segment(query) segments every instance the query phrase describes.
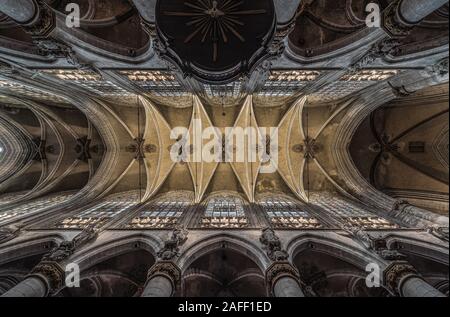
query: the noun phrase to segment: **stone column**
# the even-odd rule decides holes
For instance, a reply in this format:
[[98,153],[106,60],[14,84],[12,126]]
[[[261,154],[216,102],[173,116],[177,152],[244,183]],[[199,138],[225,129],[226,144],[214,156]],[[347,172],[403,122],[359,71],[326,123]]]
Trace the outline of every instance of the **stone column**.
[[266,272],[266,280],[268,292],[271,296],[278,297],[306,297],[301,287],[299,271],[288,262],[276,262],[269,267]]
[[423,280],[413,266],[408,263],[403,261],[395,262],[388,266],[384,272],[384,281],[387,287],[391,289],[396,294],[402,297],[444,297],[446,296]]
[[20,24],[27,24],[31,22],[37,16],[38,12],[38,8],[34,0],[2,0],[0,3],[0,11],[15,21]]
[[181,273],[180,269],[176,265],[176,264],[170,261],[160,261],[151,267],[148,273],[147,281],[141,297],[170,297],[174,295],[179,286],[181,279]]
[[52,8],[48,6],[44,0],[2,0],[0,3],[0,12],[2,12],[10,17],[23,27],[24,30],[32,36],[36,44],[38,44],[45,39],[48,39],[56,26],[56,15]]
[[48,292],[47,288],[47,284],[41,279],[37,277],[30,276],[2,295],[2,297],[46,297]]
[[149,23],[155,23],[156,19],[155,15],[156,7],[156,0],[132,0],[133,3],[139,12],[139,13],[144,20]]
[[24,280],[2,295],[2,297],[44,297],[56,293],[63,285],[65,277],[65,272],[57,262],[42,262],[36,266],[30,275],[25,278]]
[[403,0],[400,5],[400,14],[403,19],[409,23],[417,23],[430,14],[440,8],[448,2],[448,0],[425,0],[427,1],[419,0]]
[[301,0],[276,0],[278,1],[274,1],[275,10],[277,15],[277,24],[280,25],[284,26],[289,24],[295,17],[300,4]]
[[383,14],[383,26],[386,32],[392,37],[402,37],[407,36],[413,27],[430,14],[444,5],[449,0],[396,0],[390,4]]

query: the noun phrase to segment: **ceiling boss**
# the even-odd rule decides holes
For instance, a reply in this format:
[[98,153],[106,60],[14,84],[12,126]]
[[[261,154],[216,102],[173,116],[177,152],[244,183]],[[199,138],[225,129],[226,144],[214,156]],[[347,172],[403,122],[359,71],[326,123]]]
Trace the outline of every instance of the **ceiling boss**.
[[[223,82],[232,77],[237,77],[244,72],[249,72],[253,66],[262,60],[266,52],[265,48],[270,44],[276,23],[273,0],[193,0],[183,1],[167,0],[163,1],[159,0],[157,7],[157,25],[158,35],[163,45],[162,56],[177,64],[185,74],[193,75],[202,81],[213,82]],[[180,25],[186,26],[180,29]]]
[[268,13],[265,9],[239,10],[244,1],[230,0],[222,1],[200,0],[196,0],[196,4],[188,2],[183,2],[186,7],[193,9],[193,12],[172,12],[168,11],[164,12],[165,15],[174,16],[186,16],[191,17],[191,21],[187,22],[186,26],[194,28],[193,32],[188,35],[184,42],[188,43],[198,36],[203,44],[209,38],[213,45],[213,61],[216,62],[218,58],[218,43],[221,39],[224,43],[228,43],[230,34],[234,36],[242,42],[246,41],[243,35],[239,32],[238,28],[246,26],[240,17],[246,15],[255,15],[264,14]]

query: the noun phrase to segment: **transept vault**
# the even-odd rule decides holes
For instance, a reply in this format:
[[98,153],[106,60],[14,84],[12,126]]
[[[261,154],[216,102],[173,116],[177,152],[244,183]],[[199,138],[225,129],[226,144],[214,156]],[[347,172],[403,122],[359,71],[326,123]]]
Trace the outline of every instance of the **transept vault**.
[[[4,0],[0,2],[0,296],[7,297],[133,297],[410,297],[448,297],[449,204],[448,115],[448,0],[346,0],[257,0],[206,0],[169,1],[161,0]],[[366,6],[370,3],[380,10],[379,26],[368,25]],[[66,276],[70,267],[79,271],[76,287],[68,286]],[[375,287],[368,285],[368,268],[376,267],[380,273]]]

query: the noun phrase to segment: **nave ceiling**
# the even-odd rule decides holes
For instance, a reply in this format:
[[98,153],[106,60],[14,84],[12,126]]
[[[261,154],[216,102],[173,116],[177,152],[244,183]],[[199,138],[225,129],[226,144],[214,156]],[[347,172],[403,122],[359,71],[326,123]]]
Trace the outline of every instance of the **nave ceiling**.
[[[377,117],[379,127],[389,124],[389,116],[403,116],[386,110],[414,101],[421,114],[433,116],[433,111],[416,94],[446,97],[445,84],[439,88],[427,88],[448,81],[448,6],[445,2],[439,3],[413,26],[394,37],[390,28],[370,29],[363,24],[362,1],[293,1],[294,7],[275,4],[276,18],[274,40],[279,50],[265,61],[230,81],[218,84],[180,70],[176,62],[171,64],[158,44],[161,39],[151,10],[143,12],[140,1],[114,0],[113,4],[103,1],[79,1],[82,16],[80,28],[68,28],[64,23],[66,1],[38,1],[42,11],[56,22],[38,34],[25,23],[2,14],[0,21],[0,87],[2,143],[2,209],[14,206],[21,199],[35,199],[60,192],[70,197],[69,209],[130,192],[142,205],[171,192],[191,192],[193,204],[204,204],[216,194],[231,192],[248,204],[253,204],[269,193],[282,193],[302,204],[310,204],[317,193],[333,194],[369,206],[380,214],[398,211],[409,204],[431,210],[435,217],[448,214],[448,191],[443,189],[448,182],[448,168],[442,167],[445,156],[445,124],[441,124],[421,140],[413,140],[433,149],[434,157],[424,158],[419,165],[405,167],[408,181],[398,183],[377,157],[371,167],[366,157],[373,153],[374,143],[366,121]],[[278,171],[263,175],[257,163],[173,163],[169,150],[176,141],[169,138],[171,129],[177,127],[192,129],[194,118],[200,118],[204,127],[215,126],[223,134],[226,127],[279,127],[280,135]],[[432,164],[441,164],[438,178],[425,176],[415,185],[409,186],[414,173],[437,168]],[[423,202],[424,187],[436,187],[432,201]],[[380,7],[385,13],[397,8],[394,1],[380,1]],[[445,105],[436,105],[436,111],[445,113]],[[403,220],[414,226],[423,220]],[[411,122],[419,112],[411,110]]]
[[[259,0],[172,0],[1,0],[0,5],[0,293],[39,296],[279,296],[295,289],[295,296],[383,296],[448,296],[448,0]],[[214,135],[224,147],[209,151],[221,157],[244,154],[244,160],[174,162],[170,151],[183,135],[171,135],[176,127],[195,137],[199,121],[202,128],[215,128],[209,137],[198,141],[204,148]],[[278,143],[268,141],[258,144],[257,151],[267,162],[251,161],[247,147],[227,146],[227,128],[255,128],[278,128]],[[64,287],[62,267],[75,262],[81,269],[81,288]],[[382,287],[369,289],[365,284],[368,264],[377,264],[384,274]],[[380,27],[367,27],[365,7],[370,1],[378,4],[382,17]],[[78,4],[81,18],[79,27],[69,27],[67,5]],[[194,157],[196,147],[192,145],[175,150],[180,157]],[[277,168],[268,174],[263,170],[275,162]],[[404,274],[415,283],[413,287],[403,280]]]

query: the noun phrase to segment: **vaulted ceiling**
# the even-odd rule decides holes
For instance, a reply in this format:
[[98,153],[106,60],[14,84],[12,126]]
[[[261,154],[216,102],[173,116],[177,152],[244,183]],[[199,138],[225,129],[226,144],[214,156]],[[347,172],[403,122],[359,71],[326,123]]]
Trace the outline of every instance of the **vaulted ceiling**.
[[[44,13],[55,18],[56,23],[44,37],[23,23],[0,12],[0,203],[10,207],[19,200],[32,199],[60,192],[70,192],[81,205],[114,194],[138,191],[141,202],[148,202],[158,195],[174,191],[194,192],[194,202],[200,203],[213,193],[229,191],[237,193],[251,203],[267,192],[285,193],[305,203],[310,202],[312,194],[334,192],[384,210],[391,210],[399,198],[439,214],[448,214],[448,118],[448,86],[438,85],[448,81],[448,3],[433,0],[434,9],[400,37],[393,37],[386,28],[368,29],[364,22],[364,8],[367,1],[335,1],[327,0],[291,1],[291,6],[275,4],[276,18],[271,45],[262,45],[266,54],[257,55],[262,60],[228,81],[214,82],[213,70],[205,78],[190,72],[168,58],[150,10],[142,12],[142,1],[113,0],[109,1],[71,1],[81,5],[81,28],[68,28],[65,24],[67,1],[47,1],[51,8],[38,1]],[[170,158],[170,148],[177,141],[169,136],[174,127],[183,127],[193,132],[195,120],[200,120],[203,127],[218,127],[218,134],[223,134],[226,127],[279,127],[279,145],[271,154],[279,166],[274,173],[261,173],[262,164],[247,161],[222,163],[213,162],[177,163]],[[381,11],[389,13],[396,1],[379,1]],[[238,49],[226,53],[239,55]]]

